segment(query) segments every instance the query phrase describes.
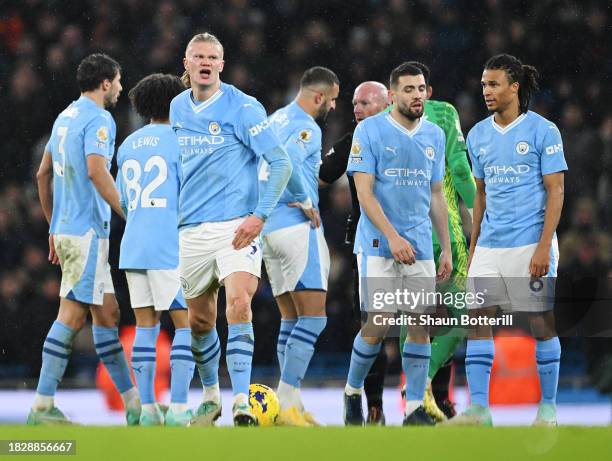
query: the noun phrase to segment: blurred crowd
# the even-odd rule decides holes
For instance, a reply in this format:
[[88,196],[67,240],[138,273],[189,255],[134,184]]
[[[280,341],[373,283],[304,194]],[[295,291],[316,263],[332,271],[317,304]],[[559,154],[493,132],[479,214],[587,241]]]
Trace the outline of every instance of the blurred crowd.
[[[79,95],[74,76],[78,62],[90,52],[105,51],[121,63],[124,93],[113,113],[118,125],[118,142],[143,123],[130,109],[126,93],[142,76],[159,71],[181,75],[184,47],[193,34],[210,30],[224,43],[226,65],[221,79],[258,98],[270,113],[293,99],[301,73],[313,64],[331,67],[341,79],[341,92],[338,108],[323,127],[325,148],[354,126],[351,102],[353,88],[364,79],[386,82],[391,69],[404,60],[419,60],[431,66],[434,98],[452,102],[458,108],[464,133],[486,114],[479,85],[483,63],[493,54],[506,51],[539,68],[541,89],[532,100],[532,109],[557,123],[563,136],[565,154],[570,170],[566,178],[565,210],[559,229],[562,269],[609,274],[612,191],[612,102],[609,79],[612,74],[612,42],[610,38],[612,8],[607,1],[542,0],[538,2],[486,0],[477,4],[467,0],[358,0],[354,1],[244,0],[207,1],[195,0],[3,0],[0,15],[0,139],[0,376],[35,376],[40,362],[40,347],[58,306],[59,270],[47,264],[47,225],[38,203],[34,175],[55,116]],[[343,246],[344,220],[351,207],[347,185],[342,181],[322,192],[321,209],[332,258],[328,311],[330,320],[319,345],[329,356],[350,351],[353,332],[350,249]],[[267,284],[263,281],[254,303],[257,340],[256,363],[273,365],[277,314]],[[125,324],[132,320],[122,274],[114,274]],[[122,223],[114,222],[112,235],[114,260]]]

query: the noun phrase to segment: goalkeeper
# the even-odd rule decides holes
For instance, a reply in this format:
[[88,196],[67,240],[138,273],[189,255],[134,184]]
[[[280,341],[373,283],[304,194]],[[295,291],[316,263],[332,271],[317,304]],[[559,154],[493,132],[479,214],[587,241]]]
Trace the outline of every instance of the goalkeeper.
[[[425,118],[442,128],[446,136],[445,156],[446,164],[443,188],[448,207],[449,232],[452,250],[453,271],[449,280],[439,287],[444,297],[444,293],[456,293],[465,291],[465,283],[468,267],[468,248],[464,234],[460,212],[458,196],[464,201],[471,216],[476,189],[467,156],[467,149],[461,129],[459,117],[455,108],[449,103],[441,101],[431,100],[432,88],[430,84],[430,70],[426,65],[415,61],[409,62],[423,71],[427,87],[427,99],[424,110]],[[432,342],[427,386],[424,399],[424,407],[428,414],[438,422],[455,415],[454,406],[447,395],[450,383],[451,365],[450,359],[465,336],[465,331],[461,328],[454,329],[439,332]],[[434,256],[437,265],[440,252],[440,245],[434,230],[433,236]],[[449,304],[448,312],[455,316],[461,315],[462,310]],[[406,327],[402,327],[400,338],[400,348],[404,346],[406,334]]]

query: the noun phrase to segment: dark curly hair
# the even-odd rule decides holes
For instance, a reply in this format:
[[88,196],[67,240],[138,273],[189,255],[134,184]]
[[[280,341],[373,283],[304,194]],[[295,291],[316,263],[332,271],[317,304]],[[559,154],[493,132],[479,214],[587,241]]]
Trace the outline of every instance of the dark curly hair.
[[167,74],[156,73],[148,76],[139,81],[128,93],[131,102],[134,108],[139,115],[147,119],[165,120],[169,118],[169,109],[171,100],[177,95],[186,89],[180,78]]
[[77,70],[77,82],[81,92],[86,92],[95,90],[106,80],[113,81],[121,69],[120,65],[114,59],[107,55],[102,53],[95,53],[84,58],[80,63]]

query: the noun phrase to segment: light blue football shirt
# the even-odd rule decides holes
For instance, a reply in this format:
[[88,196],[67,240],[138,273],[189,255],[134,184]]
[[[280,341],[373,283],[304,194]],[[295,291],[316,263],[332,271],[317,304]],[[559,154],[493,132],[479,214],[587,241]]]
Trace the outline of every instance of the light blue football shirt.
[[[299,175],[301,184],[307,196],[311,198],[313,207],[318,208],[318,176],[321,160],[321,143],[322,137],[321,130],[313,118],[307,113],[295,101],[287,106],[276,111],[269,119],[271,124],[270,128],[277,136],[289,155],[293,166],[293,175]],[[298,197],[290,192],[291,182],[281,196],[277,205],[266,221],[262,234],[265,235],[270,232],[308,221],[301,209],[287,206],[288,203],[305,201],[305,197]],[[262,159],[259,166],[260,198],[265,191],[269,174],[269,168],[267,162]]]
[[149,124],[136,131],[126,138],[119,148],[117,154],[118,173],[117,182],[120,193],[122,207],[126,210],[126,225],[121,243],[119,265],[120,269],[175,269],[178,265],[179,246],[178,241],[179,147],[178,141],[170,125],[162,124]]
[[[254,98],[245,94],[233,86],[221,82],[219,90],[205,102],[194,101],[191,88],[174,97],[170,107],[170,119],[180,146],[181,182],[179,201],[179,226],[196,225],[203,222],[215,222],[231,220],[252,213],[265,218],[272,211],[289,176],[289,162],[286,152],[282,151],[279,140],[269,126],[266,113],[262,105]],[[287,168],[280,184],[276,184],[276,196],[268,203],[258,203],[257,159],[261,156],[278,155],[279,149]]]
[[496,124],[493,115],[476,124],[470,131],[467,138],[467,145],[471,160],[474,178],[484,179],[486,192],[486,207],[477,244],[482,247],[497,248],[512,248],[537,243],[540,239],[543,228],[547,194],[541,176],[567,170],[560,133],[555,124],[530,110],[517,118],[514,122],[503,128]]
[[[347,171],[351,174],[357,172],[372,174],[375,178],[373,191],[387,218],[399,234],[410,242],[414,249],[417,260],[433,260],[432,227],[429,215],[431,196],[431,184],[443,180],[445,168],[445,135],[438,126],[422,118],[411,132],[395,121],[389,113],[382,113],[366,119],[359,123],[354,133]],[[372,256],[393,257],[386,239],[382,233],[370,220],[361,206],[361,215],[357,227],[354,252]]]
[[111,209],[95,188],[88,175],[87,155],[99,155],[105,158],[109,171],[114,153],[116,126],[110,113],[96,105],[90,97],[82,96],[61,112],[54,123],[51,135],[45,149],[52,154],[53,168],[53,185],[54,189],[52,218],[50,228],[50,234],[83,235],[92,228],[99,238],[109,238]]

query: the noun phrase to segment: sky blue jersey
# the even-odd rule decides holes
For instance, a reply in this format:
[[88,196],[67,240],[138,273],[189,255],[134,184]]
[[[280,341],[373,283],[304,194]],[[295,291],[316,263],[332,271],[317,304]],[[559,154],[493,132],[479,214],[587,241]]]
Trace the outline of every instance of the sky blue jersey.
[[[431,196],[431,184],[443,180],[445,168],[445,135],[438,126],[422,118],[411,132],[395,121],[389,113],[381,113],[361,121],[355,130],[347,170],[351,174],[359,172],[375,175],[373,191],[386,216],[397,232],[413,246],[417,260],[433,260],[432,227],[429,215]],[[372,256],[393,257],[387,240],[382,233],[370,220],[361,206],[361,215],[357,227],[354,252]]]
[[[278,110],[270,117],[271,129],[277,136],[289,155],[293,166],[293,175],[299,175],[301,184],[307,196],[311,198],[314,208],[318,207],[318,176],[321,160],[321,145],[322,137],[321,130],[313,118],[307,113],[294,101],[287,106]],[[304,222],[308,220],[300,208],[293,208],[286,205],[291,202],[302,202],[306,197],[298,197],[290,191],[291,182],[283,193],[277,205],[266,222],[263,231],[263,235],[276,230]],[[269,167],[266,161],[262,159],[259,166],[260,196],[265,192],[269,175]]]
[[[170,119],[180,146],[181,182],[179,201],[179,226],[196,225],[203,222],[226,221],[252,213],[265,219],[275,206],[291,172],[288,157],[273,131],[269,129],[269,122],[263,106],[254,98],[245,94],[233,86],[221,82],[220,89],[205,102],[194,101],[191,88],[174,97],[170,107]],[[258,202],[257,159],[262,156],[271,163],[280,159],[271,175],[273,186],[267,196]]]
[[126,226],[121,243],[119,267],[123,269],[175,269],[178,265],[178,240],[179,148],[178,141],[170,125],[162,124],[148,124],[128,136],[118,149],[117,158],[118,169],[117,184],[120,194],[121,205],[126,212]]
[[476,124],[470,131],[467,138],[467,145],[472,164],[474,178],[484,179],[486,194],[486,209],[481,225],[481,231],[477,242],[479,246],[493,248],[512,248],[537,243],[540,239],[543,228],[547,194],[541,176],[567,170],[560,133],[556,125],[536,113],[528,111],[504,128],[496,124],[493,115]]
[[90,97],[82,96],[60,113],[55,122],[46,149],[52,154],[53,168],[53,207],[50,234],[83,235],[92,228],[99,238],[109,238],[111,209],[96,189],[88,175],[87,160],[88,155],[99,155],[105,158],[109,170],[113,156],[116,133],[116,125],[110,113],[96,105]]

